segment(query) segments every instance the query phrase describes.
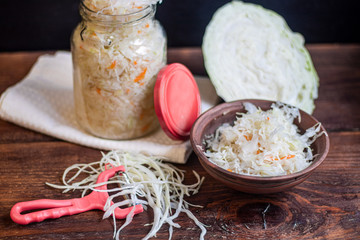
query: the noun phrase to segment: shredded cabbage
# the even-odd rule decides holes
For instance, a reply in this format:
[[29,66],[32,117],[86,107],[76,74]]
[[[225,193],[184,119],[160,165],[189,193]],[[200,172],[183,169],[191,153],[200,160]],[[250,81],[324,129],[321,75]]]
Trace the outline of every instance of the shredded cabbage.
[[202,48],[206,70],[219,96],[228,101],[253,98],[280,101],[297,107],[311,114],[314,108],[314,100],[318,95],[317,91],[319,82],[318,77],[310,56],[304,45],[304,39],[302,35],[292,32],[283,18],[279,15],[258,5],[233,0],[217,10],[207,27],[204,35]]
[[[90,191],[94,191],[99,184],[95,184],[100,173],[110,166],[116,167],[122,165],[126,168],[125,172],[128,179],[118,179],[115,177],[102,184],[118,183],[121,187],[106,190],[113,193],[108,199],[104,209],[105,211],[103,218],[107,218],[113,215],[114,225],[114,238],[119,239],[121,230],[126,226],[131,223],[133,214],[129,213],[123,225],[117,230],[116,227],[116,220],[113,214],[115,208],[130,205],[142,204],[146,211],[148,205],[152,208],[154,216],[151,231],[142,239],[148,239],[155,236],[165,222],[169,225],[169,239],[171,239],[174,227],[178,228],[182,227],[174,220],[182,213],[187,214],[201,230],[200,239],[204,239],[206,232],[205,225],[200,222],[192,213],[189,209],[190,206],[195,207],[202,207],[185,202],[184,197],[196,194],[202,184],[204,177],[201,178],[194,170],[193,173],[198,181],[190,185],[183,184],[185,176],[183,171],[170,164],[163,163],[161,158],[153,156],[117,151],[110,151],[102,157],[100,161],[87,164],[75,164],[65,170],[62,179],[63,185],[58,185],[47,183],[51,187],[62,189],[66,192],[73,190],[83,190],[82,196],[84,196]],[[114,199],[120,196],[131,196],[122,201],[118,202]],[[113,201],[113,205],[109,204]]]
[[145,135],[158,127],[158,121],[155,113],[153,101],[153,90],[158,72],[166,63],[166,40],[164,32],[159,22],[153,19],[155,11],[155,0],[130,1],[118,0],[107,1],[103,0],[84,0],[80,6],[80,12],[85,20],[77,26],[73,33],[72,46],[74,69],[74,88],[75,108],[78,121],[88,132],[100,137],[114,139],[129,139]]
[[247,113],[240,113],[233,125],[228,124],[224,124],[217,129],[215,133],[206,139],[206,149],[205,154],[211,162],[229,171],[241,174],[260,176],[276,176],[294,173],[302,170],[309,166],[312,162],[314,157],[310,145],[320,136],[326,132],[320,132],[321,123],[319,123],[308,129],[301,135],[299,128],[292,122],[297,118],[301,120],[298,108],[286,105],[277,101],[270,110],[264,111],[250,103],[243,103]]

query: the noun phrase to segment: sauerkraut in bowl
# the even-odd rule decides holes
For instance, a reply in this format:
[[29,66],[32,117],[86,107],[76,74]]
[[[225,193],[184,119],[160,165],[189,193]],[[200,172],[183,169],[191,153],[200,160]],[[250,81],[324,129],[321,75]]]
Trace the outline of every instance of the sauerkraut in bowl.
[[199,157],[205,158],[211,163],[229,172],[234,173],[251,176],[265,177],[274,176],[282,176],[297,173],[307,168],[320,157],[320,153],[326,151],[324,147],[328,146],[328,142],[323,139],[316,141],[323,136],[328,139],[327,134],[321,123],[309,115],[295,107],[279,102],[274,102],[262,100],[244,100],[220,104],[202,115],[195,123],[192,130],[191,137],[192,144],[195,152]]
[[[325,129],[315,118],[303,111],[282,103],[257,99],[244,99],[238,101],[222,103],[206,111],[197,119],[192,128],[190,136],[191,145],[201,164],[208,174],[220,182],[233,189],[244,192],[258,194],[264,194],[280,192],[299,184],[309,177],[324,161],[329,151],[330,141]],[[278,118],[284,120],[295,120],[290,124],[281,121],[277,123]],[[248,114],[244,123],[235,122]],[[310,143],[310,146],[298,151],[297,150]],[[223,140],[221,135],[227,135]],[[303,161],[297,157],[304,157]],[[300,138],[299,143],[296,139]],[[296,171],[287,171],[292,169]]]
[[297,117],[301,122],[299,109],[279,102],[272,104],[270,109],[265,111],[248,102],[243,103],[247,113],[238,113],[235,121],[231,123],[225,123],[218,128],[214,134],[206,136],[206,147],[205,154],[211,162],[229,171],[241,174],[260,176],[277,176],[295,173],[307,168],[312,162],[314,157],[310,145],[325,132],[320,131],[321,123],[317,123],[302,134],[298,126],[293,123]]
[[72,46],[74,77],[74,89],[75,109],[78,122],[88,132],[99,137],[113,139],[129,139],[143,136],[158,127],[158,121],[154,110],[153,97],[153,90],[158,72],[166,63],[166,38],[162,27],[159,22],[154,19],[156,1],[128,1],[120,0],[112,1],[82,0],[80,6],[80,13],[83,20],[75,29],[72,35]]

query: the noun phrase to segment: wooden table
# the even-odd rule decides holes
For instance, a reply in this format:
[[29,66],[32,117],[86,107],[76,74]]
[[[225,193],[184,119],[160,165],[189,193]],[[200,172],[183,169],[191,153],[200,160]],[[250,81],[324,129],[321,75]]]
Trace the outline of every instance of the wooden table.
[[[316,102],[315,117],[323,123],[330,135],[331,147],[328,157],[325,161],[308,180],[288,191],[269,195],[252,195],[234,191],[222,185],[207,174],[201,167],[193,153],[187,164],[178,167],[187,170],[186,183],[195,181],[191,171],[195,170],[206,179],[199,193],[187,200],[194,204],[203,205],[202,209],[192,208],[193,212],[204,224],[208,225],[206,239],[360,239],[360,49],[360,45],[333,45],[322,44],[307,46],[311,54],[320,78],[319,98]],[[9,215],[11,207],[17,202],[43,198],[66,199],[79,196],[77,192],[65,195],[59,190],[55,190],[44,185],[45,182],[58,183],[64,169],[75,163],[96,161],[100,159],[100,151],[62,141],[15,125],[0,119],[0,239],[111,239],[113,232],[112,219],[102,220],[102,211],[93,211],[80,214],[23,226],[13,223]],[[0,53],[0,93],[23,78],[28,72],[38,56],[45,52],[20,52],[18,53]],[[205,74],[200,48],[169,49],[169,62],[183,62],[196,74]],[[123,230],[123,239],[140,239],[151,227],[143,225],[151,221],[152,213],[146,212],[136,216],[133,222]],[[181,215],[176,221],[181,224],[182,229],[175,229],[173,239],[197,239],[201,231],[185,216]],[[168,228],[165,224],[157,235],[157,239],[166,239],[168,235]],[[262,212],[270,204],[265,216],[268,228],[264,229],[264,221]]]

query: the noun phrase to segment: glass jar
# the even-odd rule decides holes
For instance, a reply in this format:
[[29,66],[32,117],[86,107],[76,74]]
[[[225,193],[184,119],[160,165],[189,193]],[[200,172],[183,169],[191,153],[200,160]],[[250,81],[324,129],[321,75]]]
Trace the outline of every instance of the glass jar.
[[90,1],[82,0],[80,4],[80,13],[83,21],[74,29],[71,39],[71,47],[73,62],[73,69],[75,110],[78,123],[88,132],[98,137],[110,139],[131,139],[146,135],[158,127],[158,121],[154,108],[153,95],[156,78],[159,71],[166,63],[166,37],[163,29],[159,22],[153,18],[156,11],[156,5],[149,5],[142,7],[137,7],[135,12],[118,15],[110,14],[105,11],[94,11],[85,4]]

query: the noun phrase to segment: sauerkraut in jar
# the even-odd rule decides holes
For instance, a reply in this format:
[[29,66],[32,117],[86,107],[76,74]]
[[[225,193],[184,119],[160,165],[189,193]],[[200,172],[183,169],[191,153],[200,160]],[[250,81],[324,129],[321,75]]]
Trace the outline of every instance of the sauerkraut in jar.
[[130,139],[145,135],[158,127],[158,122],[154,108],[153,93],[155,83],[158,72],[166,63],[166,37],[160,23],[154,19],[157,1],[144,0],[140,1],[122,0],[107,1],[103,0],[82,0],[80,4],[80,13],[82,17],[82,21],[74,30],[71,43],[74,73],[74,89],[75,109],[78,122],[85,130],[99,137],[113,139]]

